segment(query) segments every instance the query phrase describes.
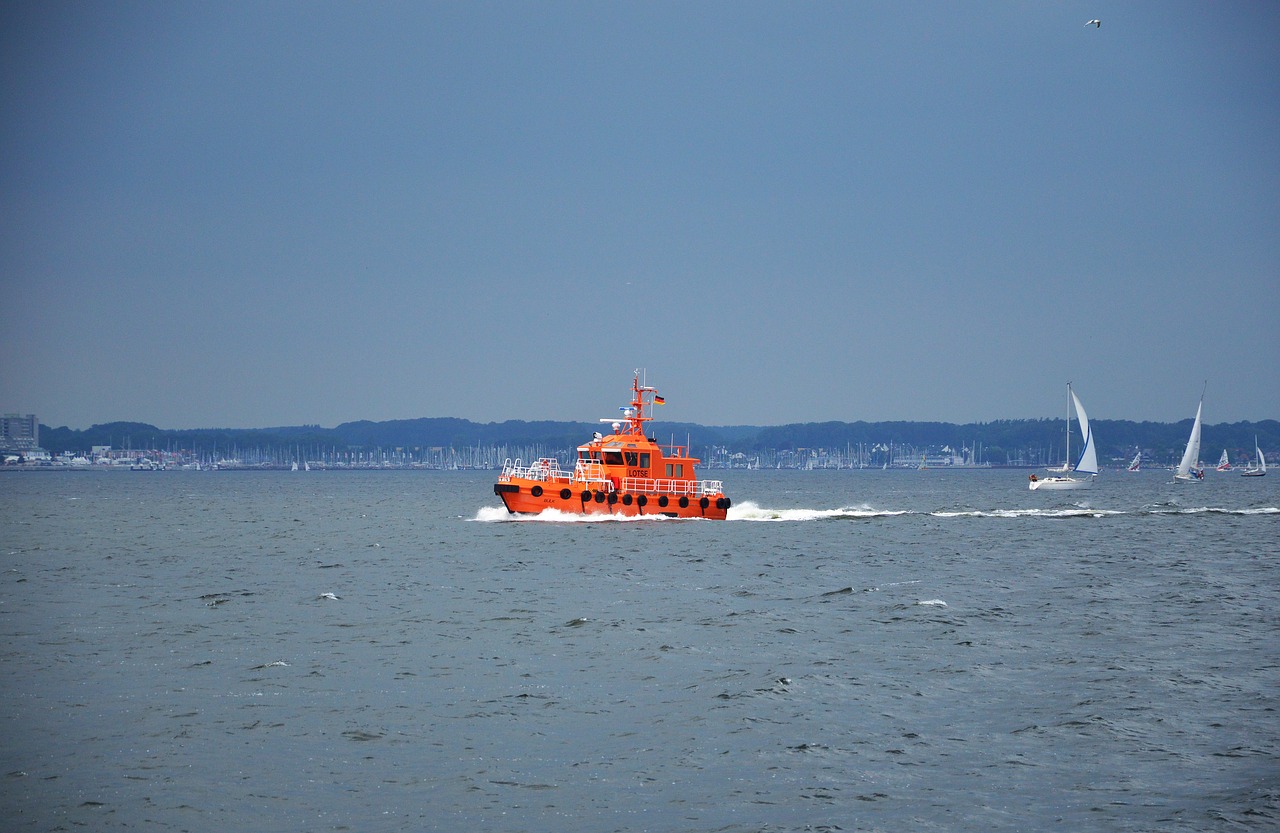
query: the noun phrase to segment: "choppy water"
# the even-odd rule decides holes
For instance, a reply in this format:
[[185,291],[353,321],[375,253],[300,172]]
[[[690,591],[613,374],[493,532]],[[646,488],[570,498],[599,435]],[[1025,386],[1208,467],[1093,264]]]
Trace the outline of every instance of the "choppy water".
[[485,473],[54,473],[0,475],[0,800],[7,830],[700,831],[863,830],[903,831],[1218,831],[1275,829],[1280,822],[1280,588],[1280,480],[1208,473],[1205,484],[1173,486],[1169,473],[1105,473],[1091,492],[1031,494],[1016,471],[922,472],[726,472],[731,521],[517,522],[500,512]]

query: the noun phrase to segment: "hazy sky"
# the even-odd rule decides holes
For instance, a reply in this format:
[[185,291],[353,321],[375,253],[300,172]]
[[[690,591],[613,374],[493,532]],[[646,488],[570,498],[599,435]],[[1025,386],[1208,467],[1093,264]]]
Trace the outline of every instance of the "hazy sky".
[[480,2],[41,2],[0,4],[0,411],[34,413],[54,427],[136,419],[166,428],[267,426],[435,416],[584,420],[616,414],[639,367],[668,399],[659,418],[716,425],[904,419],[960,422],[1062,415],[1070,379],[1093,418],[1174,421],[1192,417],[1205,380],[1207,423],[1280,417],[1280,5],[1273,2]]

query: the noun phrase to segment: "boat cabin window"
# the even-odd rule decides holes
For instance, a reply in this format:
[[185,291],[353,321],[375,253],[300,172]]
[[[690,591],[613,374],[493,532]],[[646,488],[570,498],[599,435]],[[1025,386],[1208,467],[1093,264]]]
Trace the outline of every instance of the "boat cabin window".
[[637,452],[633,451],[626,451],[624,454],[626,465],[630,467],[637,467],[639,464],[639,456]]
[[607,465],[623,465],[623,456],[621,451],[604,451],[604,463]]
[[639,464],[641,468],[649,468],[650,464],[650,454],[647,452],[642,452],[639,456]]
[[669,478],[675,477],[676,478],[683,478],[684,475],[683,470],[683,464],[676,464],[666,463],[666,476]]

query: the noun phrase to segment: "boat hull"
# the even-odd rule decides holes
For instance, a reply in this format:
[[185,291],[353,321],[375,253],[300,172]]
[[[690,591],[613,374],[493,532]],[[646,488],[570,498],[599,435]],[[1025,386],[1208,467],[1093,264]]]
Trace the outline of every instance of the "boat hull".
[[624,493],[586,489],[566,484],[544,483],[535,481],[521,482],[513,480],[495,485],[494,490],[510,514],[537,514],[551,509],[567,514],[590,516],[696,518],[726,520],[731,500],[721,495]]
[[1030,491],[1051,490],[1069,490],[1091,488],[1093,478],[1082,480],[1066,477],[1050,477],[1033,480],[1028,483]]

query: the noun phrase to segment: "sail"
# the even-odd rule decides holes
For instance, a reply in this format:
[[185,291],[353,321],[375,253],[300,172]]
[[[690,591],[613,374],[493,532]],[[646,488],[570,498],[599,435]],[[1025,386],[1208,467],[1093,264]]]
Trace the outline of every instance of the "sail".
[[1265,474],[1266,470],[1266,460],[1258,445],[1257,441],[1255,436],[1255,451],[1258,462],[1260,472]]
[[1217,471],[1226,471],[1231,469],[1227,450],[1224,449],[1217,466]]
[[1072,392],[1071,394],[1082,434],[1084,438],[1084,445],[1079,459],[1075,467],[1075,471],[1086,474],[1098,474],[1098,468],[1095,444],[1092,435],[1087,415],[1078,397]]
[[1188,442],[1183,456],[1176,471],[1178,476],[1187,476],[1198,461],[1200,452],[1201,423],[1203,400],[1199,404]]

